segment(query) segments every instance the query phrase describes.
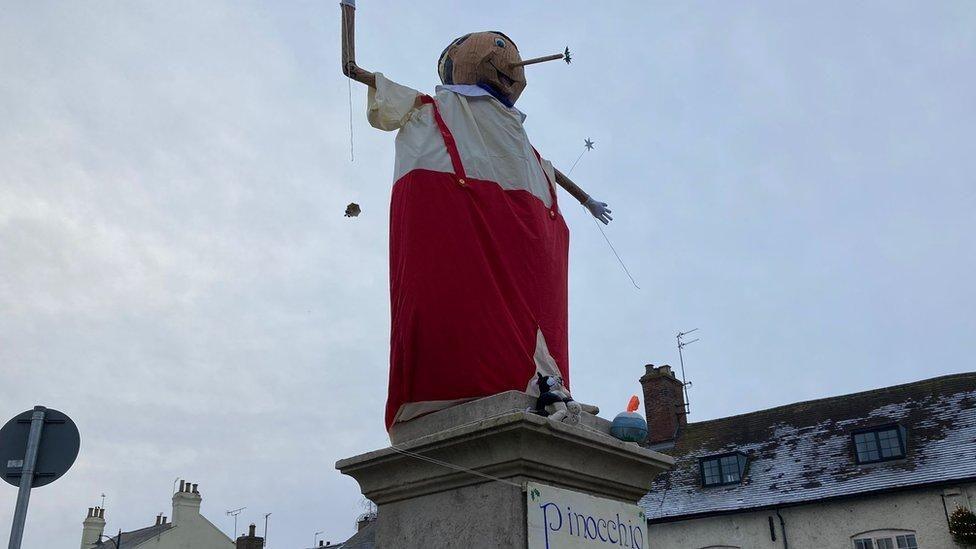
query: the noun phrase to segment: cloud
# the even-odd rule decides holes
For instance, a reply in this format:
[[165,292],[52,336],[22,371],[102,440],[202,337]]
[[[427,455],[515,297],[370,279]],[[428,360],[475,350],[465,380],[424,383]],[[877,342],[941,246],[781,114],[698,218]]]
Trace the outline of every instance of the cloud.
[[[200,483],[207,517],[229,532],[225,510],[247,505],[241,524],[272,512],[271,546],[300,546],[321,529],[334,541],[351,534],[359,500],[356,483],[333,470],[335,460],[382,446],[388,346],[387,229],[393,138],[364,124],[364,90],[338,74],[338,18],[334,6],[304,1],[286,6],[214,1],[100,5],[35,2],[6,7],[0,28],[0,411],[8,417],[41,403],[70,413],[83,431],[82,456],[68,476],[34,494],[25,548],[76,544],[85,510],[106,493],[110,529],[143,527],[168,507],[173,478]],[[674,332],[699,326],[703,338],[687,354],[694,420],[963,370],[973,350],[974,193],[972,134],[976,13],[967,2],[918,7],[759,6],[751,8],[684,3],[603,7],[573,1],[557,13],[544,4],[512,3],[486,14],[477,2],[387,5],[361,2],[358,52],[363,65],[411,86],[433,89],[436,57],[451,38],[473,29],[501,28],[534,56],[572,47],[574,64],[536,66],[521,103],[534,144],[559,167],[574,161],[586,136],[598,140],[572,176],[615,210],[608,234],[643,288],[635,292],[585,213],[559,196],[572,230],[571,333],[574,393],[614,415],[635,391],[643,363],[675,361]],[[11,514],[15,491],[6,489],[0,524]],[[352,200],[364,206],[358,219],[341,215]],[[350,163],[350,102],[356,161]]]

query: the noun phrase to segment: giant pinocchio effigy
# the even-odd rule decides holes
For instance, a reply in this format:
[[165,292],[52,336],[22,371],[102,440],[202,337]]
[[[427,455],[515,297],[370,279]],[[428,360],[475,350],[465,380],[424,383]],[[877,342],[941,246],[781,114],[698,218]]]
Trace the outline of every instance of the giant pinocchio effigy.
[[[568,230],[560,209],[556,186],[562,187],[604,224],[612,219],[607,205],[588,195],[533,148],[523,126],[524,114],[514,106],[526,86],[525,66],[565,58],[563,53],[523,61],[514,40],[498,31],[468,33],[448,43],[436,65],[441,82],[432,96],[394,82],[381,73],[363,70],[356,64],[354,32],[355,0],[342,0],[342,70],[345,75],[368,86],[368,121],[378,129],[397,132],[390,222],[391,362],[385,421],[393,447],[340,461],[336,467],[358,480],[364,494],[379,505],[379,538],[398,547],[525,547],[532,528],[525,515],[526,482],[533,481],[632,504],[644,494],[651,478],[670,463],[668,457],[610,437],[610,423],[595,416],[597,408],[574,402],[569,394],[568,315]],[[456,531],[465,514],[487,503],[511,509],[518,527],[500,515],[460,536]],[[445,544],[436,533],[453,531],[452,543]]]
[[381,73],[363,70],[355,63],[351,2],[344,5],[343,71],[348,77],[368,85],[368,121],[379,130],[398,130],[390,222],[391,362],[386,427],[468,400],[510,390],[535,391],[537,374],[558,378],[569,387],[567,276],[569,233],[558,203],[556,184],[562,187],[605,224],[612,218],[606,204],[589,196],[534,149],[523,126],[524,115],[514,105],[526,86],[525,67],[538,62],[563,58],[563,54],[522,61],[516,43],[502,32],[475,32],[453,40],[442,53],[436,67],[442,83],[431,96],[394,82]]

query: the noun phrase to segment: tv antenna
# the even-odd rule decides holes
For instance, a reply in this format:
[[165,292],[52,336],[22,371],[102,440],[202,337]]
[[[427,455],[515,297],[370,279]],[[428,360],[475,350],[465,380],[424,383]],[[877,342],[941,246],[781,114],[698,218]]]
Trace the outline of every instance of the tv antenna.
[[682,352],[684,347],[698,341],[701,338],[696,338],[689,340],[683,339],[690,334],[697,331],[699,329],[697,328],[683,332],[678,332],[676,336],[679,359],[682,377],[682,383],[685,399],[685,412],[686,416],[690,414],[690,401],[688,391],[688,387],[693,384],[686,380],[685,371]]
[[234,535],[233,539],[236,540],[237,538],[237,519],[238,515],[242,513],[246,508],[245,506],[240,508],[226,511],[226,515],[234,517]]
[[377,516],[377,507],[375,503],[367,498],[363,498],[361,502],[361,506],[365,511],[357,517],[357,522],[375,520]]

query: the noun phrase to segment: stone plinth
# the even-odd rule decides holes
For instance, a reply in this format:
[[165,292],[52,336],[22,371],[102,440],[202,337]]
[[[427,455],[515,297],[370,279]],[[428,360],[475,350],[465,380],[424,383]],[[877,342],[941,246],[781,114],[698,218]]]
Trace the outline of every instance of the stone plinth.
[[619,441],[600,431],[610,423],[591,415],[580,427],[557,423],[525,411],[517,394],[505,393],[432,414],[423,422],[400,434],[397,445],[339,461],[336,468],[357,480],[364,495],[378,505],[377,546],[381,548],[440,547],[526,547],[526,502],[523,483],[532,481],[634,504],[646,494],[654,476],[673,465],[673,459],[635,444]]
[[[395,424],[389,433],[391,442],[395,445],[491,417],[534,409],[538,398],[523,392],[514,390],[460,404],[437,412],[425,415],[407,422]],[[611,422],[595,415],[584,412],[581,415],[581,427],[609,435]]]

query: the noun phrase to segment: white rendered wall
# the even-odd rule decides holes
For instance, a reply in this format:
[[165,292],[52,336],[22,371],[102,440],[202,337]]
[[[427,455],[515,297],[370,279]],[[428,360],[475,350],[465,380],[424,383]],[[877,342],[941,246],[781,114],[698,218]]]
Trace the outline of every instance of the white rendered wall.
[[236,546],[226,535],[201,515],[197,515],[176,525],[165,533],[159,536],[146,541],[139,545],[137,549],[232,549]]
[[173,526],[161,534],[138,545],[136,549],[231,549],[235,548],[235,543],[208,520],[200,514],[202,498],[198,492],[181,491],[173,494]]
[[[867,498],[783,508],[780,513],[785,521],[790,549],[852,549],[851,536],[873,530],[899,529],[915,531],[919,549],[954,549],[962,546],[954,543],[949,535],[942,494],[959,491],[959,495],[946,495],[946,505],[951,514],[956,504],[972,507],[976,502],[976,483],[949,487],[945,487],[884,494]],[[783,547],[782,531],[775,511],[761,511],[650,525],[648,547],[654,549],[698,549],[714,547],[729,547],[747,549],[770,549]],[[776,533],[776,542],[771,540],[768,519],[773,517]],[[707,490],[701,496],[707,498]]]

